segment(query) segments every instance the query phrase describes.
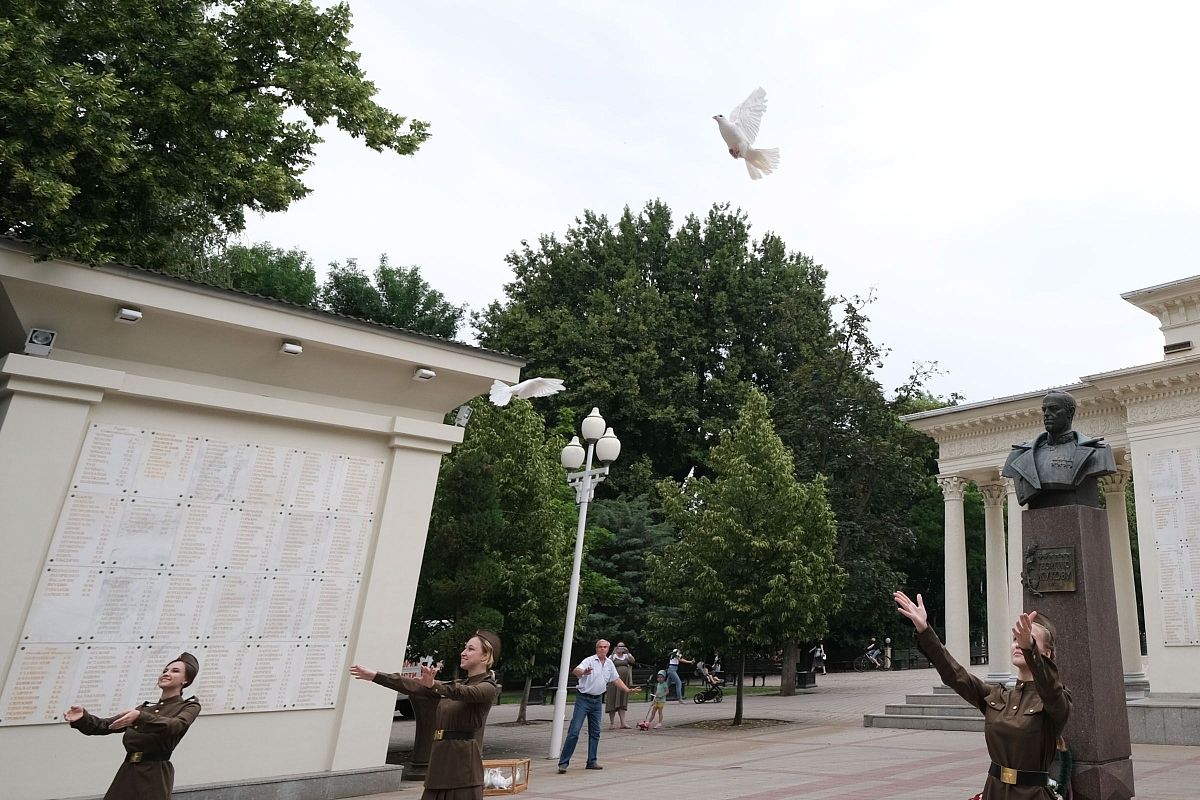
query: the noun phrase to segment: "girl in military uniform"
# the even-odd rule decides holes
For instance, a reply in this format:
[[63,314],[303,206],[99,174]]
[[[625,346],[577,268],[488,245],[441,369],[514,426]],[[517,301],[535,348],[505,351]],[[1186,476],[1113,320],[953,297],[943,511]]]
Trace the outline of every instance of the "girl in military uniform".
[[913,622],[919,648],[932,662],[944,683],[985,715],[985,742],[992,762],[982,795],[983,800],[1045,800],[1052,796],[1047,788],[1048,771],[1056,752],[1056,744],[1071,712],[1071,697],[1060,681],[1054,660],[1055,634],[1052,624],[1034,611],[1020,614],[1013,628],[1012,663],[1017,669],[1018,680],[1013,688],[986,683],[962,667],[946,650],[929,624],[922,597],[919,593],[915,603],[898,590],[894,595],[899,612]]
[[480,800],[483,795],[482,736],[487,717],[500,692],[492,669],[500,653],[500,638],[491,631],[480,630],[468,640],[460,656],[460,667],[468,676],[463,680],[447,682],[435,680],[437,669],[422,664],[420,677],[381,673],[356,665],[349,669],[356,679],[367,680],[410,695],[423,695],[436,699],[436,724],[422,800]]
[[86,735],[105,735],[122,731],[126,756],[105,796],[105,800],[169,800],[173,789],[174,769],[169,757],[201,710],[201,706],[194,696],[183,699],[182,690],[191,685],[198,673],[198,661],[191,653],[184,653],[164,667],[157,683],[161,693],[159,701],[154,703],[147,702],[136,708],[109,718],[98,718],[79,706],[72,705],[63,715],[71,726]]

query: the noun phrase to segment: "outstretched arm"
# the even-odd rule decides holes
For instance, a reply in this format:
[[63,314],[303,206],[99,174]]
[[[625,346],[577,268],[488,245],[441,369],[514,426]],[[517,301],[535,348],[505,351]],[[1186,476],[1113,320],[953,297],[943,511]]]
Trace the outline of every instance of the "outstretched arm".
[[912,622],[917,634],[916,638],[919,649],[927,656],[934,665],[943,682],[969,703],[982,711],[990,690],[986,684],[961,666],[949,653],[928,623],[922,595],[918,594],[915,603],[902,592],[896,591],[894,595],[898,611]]
[[1040,653],[1032,636],[1032,626],[1037,616],[1037,611],[1021,614],[1013,628],[1013,635],[1034,678],[1035,687],[1042,701],[1046,713],[1061,730],[1066,724],[1070,714],[1072,703],[1069,691],[1064,688],[1059,677],[1057,667],[1054,662]]
[[64,718],[72,727],[86,735],[107,735],[119,731],[114,727],[109,727],[118,717],[99,718],[89,713],[82,707],[73,705],[64,713]]

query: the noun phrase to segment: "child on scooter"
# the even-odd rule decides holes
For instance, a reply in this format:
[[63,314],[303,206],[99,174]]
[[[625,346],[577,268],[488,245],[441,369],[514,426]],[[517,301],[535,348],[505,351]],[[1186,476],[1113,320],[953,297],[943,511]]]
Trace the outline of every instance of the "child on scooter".
[[[667,675],[665,671],[659,670],[656,676],[655,688],[651,698],[651,706],[647,717],[638,727],[644,730],[648,730],[660,728],[662,724],[668,690]],[[656,714],[658,722],[654,722]]]

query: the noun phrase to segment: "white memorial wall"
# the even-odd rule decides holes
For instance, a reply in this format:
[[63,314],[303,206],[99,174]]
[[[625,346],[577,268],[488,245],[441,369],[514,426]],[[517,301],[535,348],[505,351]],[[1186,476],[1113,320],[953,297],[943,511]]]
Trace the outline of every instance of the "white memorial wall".
[[61,722],[62,711],[72,702],[95,709],[121,709],[135,706],[163,666],[185,649],[196,654],[203,666],[205,714],[333,707],[344,668],[383,476],[383,460],[246,441],[228,441],[201,434],[96,423],[89,430],[44,563],[17,652],[0,697],[0,726]]
[[1200,447],[1153,450],[1147,453],[1153,527],[1158,573],[1158,591],[1161,604],[1162,642],[1164,646],[1200,646]]

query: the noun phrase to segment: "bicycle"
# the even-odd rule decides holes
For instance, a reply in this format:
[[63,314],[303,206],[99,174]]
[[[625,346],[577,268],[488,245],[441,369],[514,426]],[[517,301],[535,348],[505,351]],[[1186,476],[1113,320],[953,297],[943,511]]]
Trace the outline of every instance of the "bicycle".
[[862,672],[872,670],[890,670],[892,667],[892,662],[890,657],[886,655],[879,655],[873,662],[866,654],[862,654],[855,659],[853,663],[853,667],[856,672]]

